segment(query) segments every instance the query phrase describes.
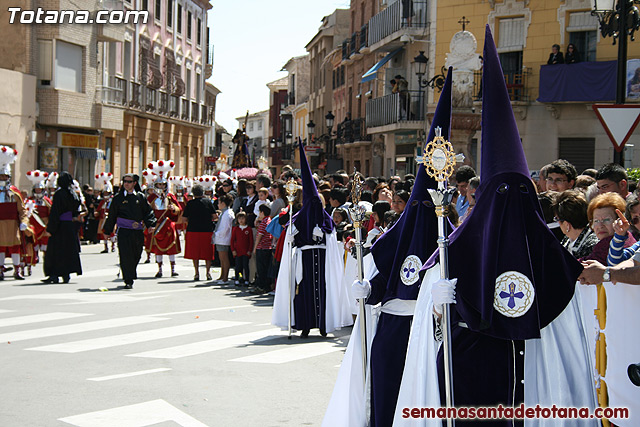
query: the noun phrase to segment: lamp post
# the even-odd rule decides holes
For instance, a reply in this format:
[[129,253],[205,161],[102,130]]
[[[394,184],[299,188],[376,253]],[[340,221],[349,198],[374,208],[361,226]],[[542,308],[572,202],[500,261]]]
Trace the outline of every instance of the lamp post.
[[328,151],[331,156],[335,155],[335,146],[332,140],[332,129],[334,125],[334,121],[335,117],[330,110],[325,116],[326,125],[328,132],[329,144],[330,144],[327,151]]
[[435,75],[432,79],[428,80],[423,77],[426,73],[428,58],[424,55],[424,51],[419,51],[419,54],[414,59],[413,63],[417,69],[416,74],[418,78],[420,109],[419,116],[424,118],[424,109],[425,103],[423,97],[423,89],[429,87],[441,91],[444,85],[446,79],[445,74],[445,69],[443,66],[440,74]]
[[315,124],[312,119],[311,119],[307,125],[308,131],[308,144],[311,144],[313,137],[315,128]]
[[[634,40],[634,32],[640,29],[640,15],[636,4],[640,4],[639,0],[618,0],[616,5],[616,0],[591,0],[593,8],[591,14],[596,15],[600,25],[600,30],[603,37],[609,36],[613,38],[613,44],[615,45],[617,39],[618,43],[617,76],[616,85],[616,104],[624,104],[626,96],[627,50],[628,44],[627,36],[630,36],[632,41]],[[619,152],[614,150],[614,162],[624,166],[624,150]]]

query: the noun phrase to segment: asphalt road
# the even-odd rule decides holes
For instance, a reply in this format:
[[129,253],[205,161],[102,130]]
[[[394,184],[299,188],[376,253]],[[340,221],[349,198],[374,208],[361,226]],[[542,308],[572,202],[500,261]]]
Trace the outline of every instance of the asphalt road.
[[138,269],[139,279],[132,290],[122,290],[122,281],[117,278],[117,253],[99,254],[102,245],[82,246],[83,276],[73,276],[69,284],[41,284],[42,270],[40,264],[26,281],[15,281],[10,275],[0,285],[0,427],[79,426],[86,427],[185,426],[311,426],[320,424],[331,394],[350,331],[346,329],[322,338],[315,329],[307,340],[296,336],[288,340],[285,333],[270,325],[273,297],[252,295],[231,285],[213,285],[204,281],[194,282],[191,261],[178,257],[177,266],[180,277],[155,279],[156,264],[141,264]]

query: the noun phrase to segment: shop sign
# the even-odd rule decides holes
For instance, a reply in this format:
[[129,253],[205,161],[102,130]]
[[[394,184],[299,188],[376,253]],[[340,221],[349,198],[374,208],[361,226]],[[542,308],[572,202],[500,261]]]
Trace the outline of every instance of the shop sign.
[[58,132],[58,146],[61,147],[75,148],[94,149],[99,149],[99,135],[91,135],[60,132]]

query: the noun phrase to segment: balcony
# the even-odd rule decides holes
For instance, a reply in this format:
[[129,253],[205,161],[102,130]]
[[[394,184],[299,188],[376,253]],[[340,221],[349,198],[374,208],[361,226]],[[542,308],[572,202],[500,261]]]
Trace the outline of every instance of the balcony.
[[350,41],[351,40],[347,39],[342,42],[342,59],[345,60],[349,59],[350,55]]
[[402,45],[401,36],[406,35],[421,39],[428,39],[429,35],[425,28],[428,28],[427,5],[427,1],[413,1],[413,15],[409,14],[410,18],[402,17],[410,11],[403,10],[403,2],[397,1],[370,19],[368,25],[368,45],[372,51],[382,50],[387,51],[394,50]]
[[169,116],[177,118],[179,116],[180,108],[180,99],[176,96],[171,96],[170,99],[170,103]]
[[189,119],[189,101],[185,99],[181,99],[181,119],[184,120],[188,121]]
[[359,54],[360,48],[359,32],[354,32],[351,37],[349,43],[349,51],[350,57],[354,55]]
[[[207,48],[206,58],[207,60],[205,66],[205,79],[207,79],[211,77],[214,57],[214,46],[212,45],[208,45]],[[207,29],[209,31],[210,31],[208,27]]]
[[155,113],[157,109],[157,92],[155,89],[151,89],[147,87],[144,92],[145,94],[145,101],[144,103],[145,107],[145,111],[148,112]]
[[358,118],[353,120],[346,120],[338,124],[337,131],[337,136],[339,141],[343,143],[351,143],[361,141],[371,141],[371,136],[366,134],[366,130],[365,121],[363,118]]
[[539,95],[537,101],[547,103],[574,102],[583,102],[588,103],[614,101],[616,97],[616,83],[617,61],[603,61],[601,62],[585,62],[573,64],[543,65],[540,68]]
[[[529,81],[531,74],[531,69],[524,67],[521,72],[505,72],[504,75],[505,81],[511,102],[531,102]],[[473,101],[481,101],[482,97],[482,87],[481,83],[482,79],[482,71],[475,71],[474,76]]]
[[108,80],[108,85],[99,87],[101,95],[101,103],[116,106],[124,106],[126,103],[126,81],[123,79],[114,76],[110,76]]
[[359,51],[362,53],[368,53],[368,49],[367,49],[369,45],[368,42],[368,24],[364,24],[366,25],[362,26],[359,35]]
[[201,109],[200,122],[203,124],[210,124],[209,121],[208,107],[205,105],[201,105]]
[[397,128],[409,129],[420,128],[424,125],[424,92],[420,91],[406,91],[408,92],[391,94],[370,100],[366,103],[366,125],[369,130],[373,128],[384,126],[393,125]]
[[[125,24],[96,24],[97,41],[112,42],[120,42],[124,40],[125,32]],[[97,7],[101,10],[115,10],[124,11],[123,0],[103,0],[102,3],[103,7]]]
[[169,111],[168,107],[169,108],[168,104],[169,96],[166,92],[160,90],[159,95],[159,102],[158,113],[162,115],[168,115]]
[[130,90],[131,96],[129,100],[129,107],[139,109],[142,107],[142,96],[141,85],[138,83],[132,82],[130,83],[131,91]]
[[191,105],[191,121],[196,122],[200,121],[199,120],[200,107],[198,103],[194,102],[192,102]]

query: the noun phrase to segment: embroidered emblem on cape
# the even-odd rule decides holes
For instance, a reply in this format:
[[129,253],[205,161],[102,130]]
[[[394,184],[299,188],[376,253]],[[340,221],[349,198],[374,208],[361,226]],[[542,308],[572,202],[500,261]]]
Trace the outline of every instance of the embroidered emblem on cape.
[[406,258],[401,267],[400,272],[400,276],[403,283],[408,286],[412,285],[418,281],[420,268],[422,267],[422,262],[416,255],[411,255]]
[[529,279],[524,275],[515,271],[509,271],[500,275],[496,280],[494,299],[494,308],[500,313],[505,316],[515,318],[524,315],[531,307],[533,303],[535,294],[535,290]]

